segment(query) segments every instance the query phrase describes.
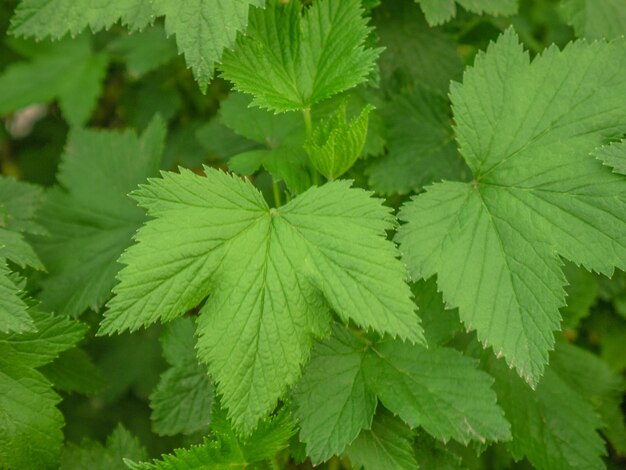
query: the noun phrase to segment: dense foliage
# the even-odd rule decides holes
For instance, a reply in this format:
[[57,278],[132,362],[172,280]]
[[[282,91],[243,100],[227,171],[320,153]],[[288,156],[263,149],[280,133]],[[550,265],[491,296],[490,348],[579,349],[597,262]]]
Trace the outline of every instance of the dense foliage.
[[626,345],[626,0],[6,0],[0,7],[0,168],[0,468],[5,469],[289,469],[301,468],[356,469],[621,469],[626,463],[624,408]]

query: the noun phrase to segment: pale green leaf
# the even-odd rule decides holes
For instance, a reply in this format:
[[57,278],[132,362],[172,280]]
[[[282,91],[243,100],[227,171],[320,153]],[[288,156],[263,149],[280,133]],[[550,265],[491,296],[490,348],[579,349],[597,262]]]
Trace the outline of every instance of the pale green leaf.
[[352,444],[346,449],[346,453],[355,469],[376,470],[415,470],[419,468],[412,449],[412,431],[402,421],[383,410],[377,413],[371,428],[363,430]]
[[335,327],[331,338],[316,345],[313,350],[311,362],[306,367],[302,378],[294,390],[295,415],[300,424],[300,440],[306,444],[307,454],[314,463],[320,463],[341,452],[358,436],[361,429],[370,427],[377,403],[376,396],[366,386],[362,368],[362,363],[367,351],[366,345],[345,328]]
[[250,23],[245,36],[239,36],[235,50],[225,52],[221,68],[223,77],[234,83],[235,89],[255,96],[251,104],[279,112],[304,109],[333,95],[353,87],[364,81],[373,67],[380,50],[365,49],[364,43],[369,33],[359,0],[318,0],[302,15],[300,2],[283,2],[271,0],[265,10],[252,10],[250,17]]
[[445,441],[452,439],[467,445],[468,441],[475,440],[483,443],[487,441],[501,441],[510,439],[509,426],[496,402],[496,396],[491,387],[493,380],[485,373],[476,369],[475,361],[450,348],[427,348],[394,340],[383,340],[375,345],[366,357],[364,364],[365,376],[369,387],[375,391],[383,405],[412,427],[420,426],[435,438]]
[[304,147],[309,156],[309,160],[318,171],[329,180],[334,180],[348,171],[359,157],[363,149],[367,135],[369,114],[374,108],[370,105],[366,105],[357,117],[348,122],[346,114],[346,104],[344,101],[334,113],[316,127],[310,139],[306,142]]
[[213,385],[203,364],[199,364],[195,354],[194,322],[188,318],[180,318],[169,325],[162,338],[163,353],[171,367],[162,374],[158,385],[150,396],[151,416],[153,429],[158,435],[191,434],[208,429],[214,397]]
[[511,28],[476,58],[474,66],[465,72],[463,84],[455,84],[451,90],[457,140],[461,151],[475,178],[472,183],[446,182],[433,185],[403,208],[399,218],[408,222],[400,228],[398,236],[408,266],[416,278],[436,275],[447,305],[459,308],[460,316],[468,330],[476,329],[480,341],[491,346],[532,385],[537,384],[554,343],[553,330],[560,328],[559,308],[565,304],[564,281],[559,255],[590,270],[610,275],[615,267],[626,268],[626,180],[605,167],[589,153],[626,130],[626,46],[624,41],[587,43],[582,41],[571,44],[562,51],[553,46],[530,62]]
[[445,179],[464,179],[469,172],[457,150],[452,131],[448,100],[418,87],[409,94],[398,94],[381,109],[387,128],[387,144],[389,151],[387,156],[374,160],[367,170],[370,186],[380,193],[387,194],[404,194],[419,190],[426,184]]
[[55,44],[36,55],[29,60],[11,63],[0,76],[0,114],[10,113],[28,105],[58,100],[64,116],[71,126],[82,126],[89,118],[99,96],[108,63],[108,55],[101,53],[93,53],[87,35],[73,40],[68,39]]
[[626,0],[562,0],[562,6],[564,15],[568,23],[573,26],[577,36],[592,39],[597,39],[606,38],[611,39],[626,35]]
[[127,195],[148,177],[157,174],[162,151],[165,129],[161,119],[155,119],[141,137],[130,131],[122,133],[110,131],[76,130],[72,133],[57,176],[60,185],[49,192],[41,213],[41,221],[50,234],[37,240],[36,247],[50,274],[44,281],[40,297],[46,307],[63,314],[77,316],[88,308],[98,309],[109,297],[119,267],[117,260],[122,251],[131,244],[131,238],[146,216]]
[[123,470],[127,468],[124,463],[124,459],[143,460],[148,457],[147,453],[137,438],[134,436],[119,423],[106,440],[106,447],[98,442],[90,440],[85,440],[79,445],[71,443],[66,446],[61,457],[61,461],[60,470],[82,470],[86,469],[95,470]]
[[19,4],[11,21],[10,33],[16,36],[28,36],[40,39],[49,37],[57,40],[69,32],[73,37],[88,27],[94,32],[110,27],[118,21],[132,29],[142,29],[154,20],[154,12],[151,0],[22,0]]
[[151,3],[157,15],[165,15],[165,28],[168,35],[175,35],[179,51],[184,54],[187,64],[191,68],[202,91],[206,90],[207,84],[213,75],[213,71],[215,64],[220,58],[224,49],[232,47],[235,43],[237,32],[245,29],[248,23],[248,13],[250,6],[263,7],[266,0],[186,0],[182,2],[178,0],[153,0]]
[[120,260],[126,266],[121,272],[101,328],[101,333],[136,329],[155,322],[172,320],[197,305],[211,293],[201,311],[198,324],[200,358],[207,362],[231,417],[239,429],[250,431],[300,374],[300,368],[309,355],[312,338],[328,330],[328,305],[345,321],[352,320],[358,325],[416,341],[422,341],[421,329],[405,278],[405,268],[396,257],[397,249],[383,237],[394,221],[387,208],[363,190],[350,188],[350,182],[339,181],[310,189],[279,209],[270,209],[258,191],[248,182],[205,166],[206,178],[182,169],[180,174],[163,173],[163,179],[153,179],[133,195],[154,219],[146,223],[136,235],[137,243],[125,252]]
[[415,0],[420,5],[429,24],[434,25],[441,24],[455,17],[457,10],[456,4],[458,4],[468,11],[479,14],[488,14],[498,16],[508,16],[517,13],[517,0]]
[[542,470],[605,469],[602,457],[606,452],[603,440],[596,431],[602,424],[591,405],[569,386],[551,367],[546,369],[545,374],[535,391],[529,388],[524,381],[509,369],[503,360],[497,360],[492,355],[487,359],[488,371],[497,379],[494,385],[499,401],[511,426],[512,441],[507,444],[515,459],[526,457],[535,468]]

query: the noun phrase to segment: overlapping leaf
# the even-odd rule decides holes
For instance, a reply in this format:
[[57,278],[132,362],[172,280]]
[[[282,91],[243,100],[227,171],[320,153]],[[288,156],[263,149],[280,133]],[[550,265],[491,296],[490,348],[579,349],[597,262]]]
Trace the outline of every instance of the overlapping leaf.
[[0,467],[10,468],[31,469],[48,468],[58,460],[63,440],[62,427],[64,422],[62,414],[56,407],[61,398],[51,389],[51,384],[36,368],[50,362],[62,352],[72,347],[84,335],[85,329],[79,323],[46,314],[33,308],[28,311],[34,322],[37,331],[18,334],[0,334]]
[[251,5],[262,7],[265,0],[188,0],[184,2],[172,0],[24,0],[18,5],[11,23],[11,33],[17,36],[30,36],[40,39],[48,37],[58,39],[68,33],[74,36],[88,27],[94,32],[110,27],[118,21],[132,30],[142,29],[153,22],[155,17],[165,15],[165,26],[167,33],[176,35],[179,52],[183,53],[202,90],[206,90],[206,86],[213,74],[214,65],[220,58],[224,49],[234,44],[237,32],[245,29],[248,19],[248,11]]
[[435,273],[447,304],[459,308],[460,317],[468,329],[476,329],[480,341],[490,345],[532,385],[537,384],[554,342],[553,331],[560,327],[559,309],[564,303],[564,279],[559,255],[589,269],[610,275],[615,267],[626,268],[626,179],[605,167],[589,153],[610,139],[616,139],[626,130],[626,44],[621,40],[610,43],[575,42],[561,51],[553,47],[531,61],[510,29],[476,59],[474,67],[465,72],[463,83],[454,85],[451,91],[458,144],[475,180],[471,183],[446,182],[433,185],[403,208],[399,218],[408,222],[400,228],[398,238],[413,276],[427,278]]
[[137,185],[158,172],[165,131],[162,121],[156,118],[140,138],[130,131],[122,133],[82,130],[77,130],[72,134],[57,177],[61,185],[50,191],[41,212],[41,220],[50,235],[38,240],[36,247],[50,273],[43,283],[42,301],[49,309],[75,317],[88,308],[98,308],[108,299],[118,270],[117,258],[131,242],[131,237],[145,218],[144,214],[127,195]]
[[136,235],[137,243],[123,254],[120,261],[127,265],[121,272],[101,328],[104,333],[136,329],[159,320],[169,321],[197,305],[209,294],[198,321],[200,358],[207,362],[231,417],[238,428],[248,431],[275,405],[276,401],[299,376],[300,367],[309,355],[312,336],[328,331],[328,305],[345,321],[350,319],[362,326],[416,341],[422,341],[422,334],[405,279],[405,269],[397,258],[396,248],[383,238],[385,231],[394,225],[389,210],[363,190],[350,189],[350,182],[343,181],[312,188],[279,209],[270,209],[258,191],[248,182],[207,167],[205,178],[183,169],[180,174],[167,173],[132,194],[154,219],[145,224]]
[[315,464],[342,452],[359,434],[362,429],[369,429],[375,409],[377,396],[384,406],[413,428],[420,426],[435,438],[446,441],[452,439],[466,444],[473,439],[481,442],[510,439],[509,427],[496,403],[496,396],[490,388],[493,381],[488,375],[476,369],[476,362],[449,348],[425,348],[396,340],[373,341],[362,335],[353,334],[344,328],[335,328],[330,339],[318,344],[314,350],[312,359],[294,392],[294,399],[301,428],[300,437]]
[[285,2],[270,0],[265,10],[253,10],[246,35],[239,38],[235,50],[225,52],[221,66],[222,76],[232,82],[236,89],[254,96],[252,104],[279,112],[304,109],[335,94],[355,86],[364,81],[373,66],[379,50],[364,48],[364,42],[369,33],[359,0],[318,0],[302,15],[300,2]]
[[480,14],[502,15],[506,16],[515,14],[517,11],[517,0],[415,0],[420,6],[429,24],[436,25],[446,22],[455,16],[457,11],[457,3],[468,11]]
[[563,0],[562,5],[566,20],[571,24],[579,37],[585,37],[591,39],[597,39],[606,38],[610,39],[617,38],[626,34],[626,0]]
[[187,318],[181,318],[172,323],[161,338],[165,357],[171,367],[162,374],[160,381],[150,397],[150,403],[152,411],[153,430],[161,435],[173,435],[179,433],[190,434],[208,429],[214,397],[213,385],[209,377],[205,366],[198,363],[195,350],[194,324],[192,320]]

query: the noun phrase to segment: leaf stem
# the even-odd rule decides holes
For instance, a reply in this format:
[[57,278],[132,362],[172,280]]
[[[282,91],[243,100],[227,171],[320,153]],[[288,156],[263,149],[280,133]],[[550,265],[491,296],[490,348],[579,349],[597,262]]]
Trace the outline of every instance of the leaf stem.
[[[302,112],[305,125],[306,135],[306,140],[308,141],[312,140],[313,136],[313,125],[312,121],[311,108],[303,108]],[[315,168],[311,166],[312,178],[312,182],[314,186],[319,186],[319,177],[318,173]]]
[[275,206],[277,208],[281,207],[282,203],[281,197],[280,190],[278,183],[272,177],[272,184],[273,194]]

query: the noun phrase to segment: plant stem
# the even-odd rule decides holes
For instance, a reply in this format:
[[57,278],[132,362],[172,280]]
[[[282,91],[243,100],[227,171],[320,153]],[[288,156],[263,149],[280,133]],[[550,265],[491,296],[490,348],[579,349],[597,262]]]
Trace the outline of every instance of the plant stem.
[[[312,140],[313,136],[313,126],[311,112],[311,108],[303,108],[302,111],[304,122],[305,123],[306,137],[307,141]],[[312,182],[314,186],[319,186],[319,177],[318,173],[315,168],[311,165],[312,178]]]
[[278,183],[272,178],[272,186],[274,199],[275,207],[277,208],[281,207],[282,203],[281,199],[280,190]]

